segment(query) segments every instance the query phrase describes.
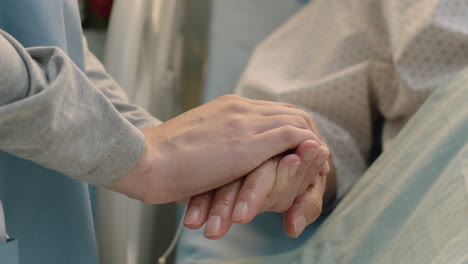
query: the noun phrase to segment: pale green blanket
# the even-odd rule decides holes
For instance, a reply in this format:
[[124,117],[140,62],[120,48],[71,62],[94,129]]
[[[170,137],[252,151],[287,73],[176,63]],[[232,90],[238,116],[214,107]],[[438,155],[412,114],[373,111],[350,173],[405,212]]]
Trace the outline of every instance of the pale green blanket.
[[450,82],[438,89],[434,93],[404,128],[391,146],[373,165],[345,197],[335,210],[312,238],[302,248],[286,254],[240,259],[230,263],[243,264],[266,263],[270,264],[301,263],[321,264],[326,263],[356,264],[377,263],[422,263],[468,263],[468,76],[467,69]]

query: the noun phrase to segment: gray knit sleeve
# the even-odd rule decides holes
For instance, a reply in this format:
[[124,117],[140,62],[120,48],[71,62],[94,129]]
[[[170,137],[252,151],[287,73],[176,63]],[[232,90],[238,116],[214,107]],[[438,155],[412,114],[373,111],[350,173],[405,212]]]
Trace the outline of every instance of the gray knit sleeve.
[[153,127],[160,124],[161,122],[137,105],[129,103],[128,97],[122,88],[107,72],[105,68],[102,64],[91,52],[88,48],[86,39],[84,37],[84,42],[86,75],[89,79],[109,100],[120,114],[121,114],[131,123],[139,129]]
[[145,139],[141,132],[116,109],[109,99],[73,62],[63,51],[55,47],[35,47],[26,49],[11,36],[0,29],[0,149],[13,155],[30,160],[71,177],[93,184],[106,185],[112,184],[128,173],[138,160],[145,148]]

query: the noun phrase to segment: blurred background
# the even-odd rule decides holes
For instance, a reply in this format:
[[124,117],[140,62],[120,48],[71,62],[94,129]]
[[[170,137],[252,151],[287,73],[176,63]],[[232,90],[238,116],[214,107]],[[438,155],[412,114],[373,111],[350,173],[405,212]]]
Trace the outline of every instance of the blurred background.
[[[299,9],[305,1],[293,0],[133,0],[79,0],[84,32],[91,50],[104,64],[109,72],[126,91],[131,101],[143,107],[155,116],[164,121],[223,94],[232,93],[255,46]],[[177,223],[177,208],[176,204],[158,205],[147,205],[119,194],[102,189],[91,188],[91,193],[101,260],[101,264],[121,264],[154,263],[168,246],[173,236]],[[173,253],[167,263],[174,263]]]

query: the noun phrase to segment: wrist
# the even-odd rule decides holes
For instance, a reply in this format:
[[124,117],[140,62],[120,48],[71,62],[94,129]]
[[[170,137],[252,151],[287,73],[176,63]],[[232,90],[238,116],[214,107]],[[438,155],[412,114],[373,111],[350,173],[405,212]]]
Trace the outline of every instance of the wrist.
[[159,199],[155,199],[154,194],[151,193],[158,192],[158,190],[151,190],[150,186],[155,186],[150,182],[154,181],[159,185],[158,181],[154,178],[156,175],[153,170],[157,166],[158,162],[151,148],[152,145],[145,130],[141,130],[145,138],[145,147],[136,163],[128,173],[117,182],[107,187],[109,189],[123,194],[146,203],[158,203]]

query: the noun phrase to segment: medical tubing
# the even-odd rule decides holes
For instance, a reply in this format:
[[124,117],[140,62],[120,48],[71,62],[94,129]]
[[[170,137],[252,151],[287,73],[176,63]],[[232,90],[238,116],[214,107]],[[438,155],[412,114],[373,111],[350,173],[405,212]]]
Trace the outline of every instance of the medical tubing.
[[5,217],[3,209],[3,205],[1,199],[0,201],[0,244],[4,244],[7,243],[8,237],[6,230]]
[[180,220],[175,234],[169,246],[164,253],[158,260],[158,264],[166,264],[166,259],[174,249],[177,242],[180,236],[183,226],[183,222],[184,218],[187,208],[187,206],[185,206],[183,211],[182,216]]

